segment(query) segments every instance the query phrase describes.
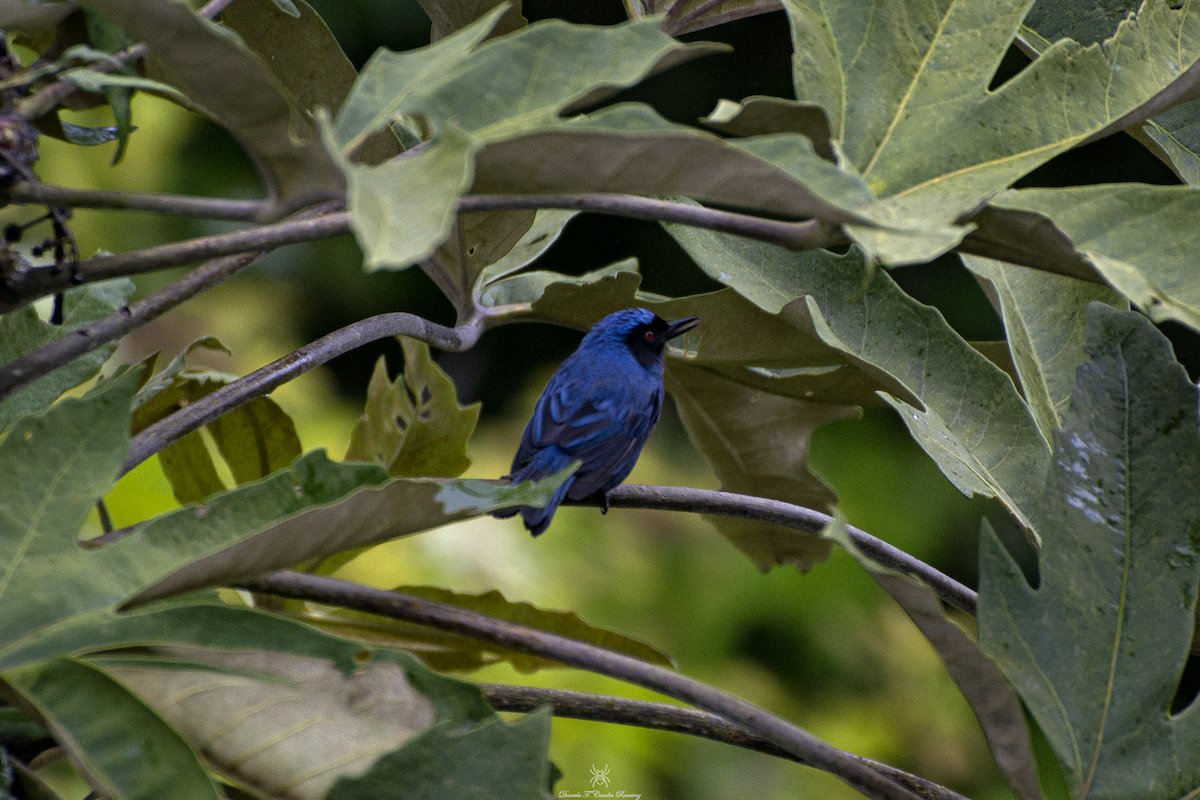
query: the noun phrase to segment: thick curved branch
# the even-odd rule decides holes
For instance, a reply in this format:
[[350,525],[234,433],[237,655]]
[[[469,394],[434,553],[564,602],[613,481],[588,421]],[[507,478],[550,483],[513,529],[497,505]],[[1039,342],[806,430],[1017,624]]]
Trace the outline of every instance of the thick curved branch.
[[265,201],[210,198],[179,195],[74,189],[46,184],[34,181],[19,181],[7,188],[7,198],[10,203],[49,205],[64,208],[81,208],[142,211],[201,219],[255,222],[268,206]]
[[[621,485],[608,492],[609,507],[667,510],[720,515],[771,523],[811,533],[819,533],[832,519],[829,515],[781,501],[726,492],[677,487],[634,485]],[[975,617],[977,608],[977,592],[899,549],[861,530],[847,524],[846,528],[855,544],[873,560],[884,566],[915,578],[927,585],[945,602]],[[566,505],[600,505],[599,499],[567,501]]]
[[79,285],[181,266],[218,257],[249,252],[267,251],[284,245],[332,237],[349,232],[349,215],[343,211],[310,218],[296,219],[228,234],[215,235],[112,255],[98,256],[82,261],[67,270],[57,267],[39,267],[15,273],[5,279],[1,288],[6,297],[11,296],[19,302],[26,302]]
[[835,775],[866,795],[881,800],[919,800],[919,795],[886,776],[786,721],[744,701],[674,671],[592,645],[490,617],[478,613],[408,595],[371,588],[325,577],[282,571],[243,583],[243,589],[341,606],[431,626],[640,685],[708,711],[743,726],[766,741],[816,767]]
[[[488,683],[480,683],[480,687],[491,706],[498,711],[527,713],[549,704],[554,715],[566,718],[605,722],[679,733],[707,739],[806,764],[803,759],[768,742],[743,726],[732,723],[716,714],[667,704],[573,691]],[[931,800],[968,800],[963,796],[940,785],[882,763],[849,753],[851,758],[867,765]]]
[[394,312],[368,318],[337,330],[229,384],[148,427],[131,440],[129,455],[121,471],[123,475],[145,460],[191,432],[285,383],[345,353],[379,339],[401,335],[412,337],[444,350],[457,351],[468,349],[477,341],[483,330],[482,320],[477,320],[451,329],[405,312]]
[[[0,402],[24,386],[81,356],[111,342],[231,276],[267,253],[268,249],[210,261],[167,286],[91,324],[60,337],[44,346],[0,367]],[[301,220],[328,212],[328,204],[295,214],[293,220]]]

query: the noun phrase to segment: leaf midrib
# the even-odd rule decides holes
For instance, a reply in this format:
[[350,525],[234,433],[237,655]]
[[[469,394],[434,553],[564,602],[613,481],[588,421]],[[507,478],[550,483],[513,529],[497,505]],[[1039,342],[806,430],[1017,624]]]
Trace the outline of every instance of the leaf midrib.
[[868,176],[877,162],[890,140],[922,78],[938,42],[942,38],[946,24],[955,11],[958,0],[952,0],[941,20],[935,34],[932,38],[920,65],[916,71],[891,121],[887,130],[862,174],[864,178]]
[[16,553],[0,577],[0,598],[3,598],[8,586],[36,536],[40,521],[49,506],[51,498],[55,496],[56,487],[65,475],[70,473],[73,465],[81,455],[85,442],[79,440],[72,455],[67,458],[51,480],[44,491],[42,501],[32,516],[26,534],[18,545]]
[[1131,555],[1130,495],[1129,470],[1131,408],[1128,371],[1123,347],[1117,347],[1117,353],[1122,381],[1124,409],[1122,440],[1125,457],[1123,463],[1126,474],[1122,502],[1123,506],[1122,513],[1124,541],[1121,584],[1109,671],[1103,702],[1103,709],[1089,770],[1081,785],[1080,794],[1081,800],[1087,797],[1100,760],[1101,751],[1105,741],[1105,728],[1114,693],[1115,675],[1126,612],[1126,602],[1128,590]]

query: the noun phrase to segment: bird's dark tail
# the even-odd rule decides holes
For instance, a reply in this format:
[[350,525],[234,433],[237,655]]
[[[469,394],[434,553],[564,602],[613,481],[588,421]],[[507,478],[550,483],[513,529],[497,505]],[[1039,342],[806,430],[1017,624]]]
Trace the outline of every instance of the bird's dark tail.
[[[565,498],[570,487],[576,478],[572,474],[557,488],[546,507],[538,508],[526,506],[495,512],[491,515],[500,518],[511,517],[519,511],[527,528],[533,536],[537,536],[545,531],[551,522],[557,509]],[[572,459],[556,446],[551,446],[538,452],[529,464],[509,477],[513,483],[544,478],[570,466]]]

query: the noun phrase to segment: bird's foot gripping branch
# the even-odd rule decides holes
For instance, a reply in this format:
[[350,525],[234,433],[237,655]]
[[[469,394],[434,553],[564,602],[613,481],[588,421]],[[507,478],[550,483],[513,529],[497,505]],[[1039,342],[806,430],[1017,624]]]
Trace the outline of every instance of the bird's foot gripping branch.
[[[13,2],[0,5],[0,187],[6,200],[0,286],[0,794],[55,799],[42,764],[65,750],[76,777],[110,800],[240,795],[341,800],[406,796],[540,798],[582,780],[577,755],[557,777],[546,711],[709,736],[783,758],[759,769],[796,794],[850,792],[887,800],[970,795],[1179,798],[1200,792],[1200,739],[1188,708],[1197,581],[1197,399],[1186,345],[1200,325],[1195,227],[1200,33],[1193,1],[1126,3],[1084,19],[1046,2],[962,0],[942,10],[906,0],[863,5],[853,0],[747,2],[627,0],[620,24],[580,25],[511,3],[420,0],[428,46],[376,53],[359,70],[338,44],[360,39],[299,0]],[[471,519],[489,527],[456,560],[518,526],[487,521],[517,515],[539,539],[513,538],[478,574],[529,558],[522,594],[561,588],[569,602],[671,640],[680,663],[737,685],[756,705],[682,675],[663,651],[563,612],[433,586],[374,591],[345,579],[386,552],[373,546]],[[522,437],[474,436],[481,406],[458,402],[499,370],[515,395],[520,350],[500,329],[525,322],[588,332],[547,383]],[[342,355],[400,336],[401,374],[378,361],[342,461],[300,443],[331,428],[279,388]],[[616,677],[699,710],[450,679],[502,661],[520,673],[560,665]],[[208,334],[181,348],[179,312],[202,306],[205,325],[270,320],[234,342],[308,330],[306,345],[262,345],[281,357],[239,378],[199,366],[224,344]],[[966,577],[983,506],[954,504],[948,486],[988,504],[979,542],[978,592],[883,540],[896,541]],[[672,758],[668,785],[743,767],[728,755]],[[244,174],[186,130],[199,113],[246,153]],[[757,579],[688,520],[699,513],[764,573],[783,565],[807,574]],[[258,179],[260,199],[163,194],[154,189],[247,185]],[[641,468],[722,491],[623,484],[644,450]],[[649,442],[669,393],[679,422],[674,443]],[[659,113],[688,97],[714,110],[693,125]],[[470,355],[458,389],[428,348]],[[576,504],[674,513],[570,516]],[[919,777],[862,756],[873,749],[912,765]],[[391,273],[416,267],[424,278],[381,290]],[[606,581],[558,580],[584,564]],[[763,52],[726,53],[750,31]],[[877,586],[913,621],[896,626]],[[857,561],[825,565],[836,542]],[[329,325],[311,309],[354,309]],[[177,350],[167,364],[127,353]],[[917,631],[941,658],[917,657]],[[355,0],[361,15],[400,13]],[[810,449],[843,500],[809,465]],[[251,280],[234,279],[280,250]],[[188,219],[238,225],[216,232]],[[679,42],[697,30],[717,43]]]

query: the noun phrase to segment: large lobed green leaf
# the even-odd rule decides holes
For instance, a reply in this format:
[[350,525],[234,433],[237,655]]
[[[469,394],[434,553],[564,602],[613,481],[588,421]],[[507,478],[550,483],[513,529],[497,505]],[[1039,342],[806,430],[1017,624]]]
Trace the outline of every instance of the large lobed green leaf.
[[1048,463],[1049,450],[1029,410],[1008,376],[954,332],[937,311],[908,297],[883,270],[870,270],[856,248],[843,257],[824,251],[794,252],[732,236],[678,226],[667,226],[670,233],[708,275],[730,286],[768,312],[779,313],[794,326],[817,337],[868,374],[901,384],[909,396],[882,395],[895,408],[917,441],[961,491],[998,497],[1028,527],[1028,505]]
[[[792,23],[796,54],[793,65],[797,100],[823,106],[848,166],[861,174],[874,192],[901,217],[931,225],[951,223],[1040,164],[1103,131],[1121,128],[1179,77],[1200,57],[1200,20],[1187,7],[1178,11],[1166,0],[1147,0],[1136,19],[1121,26],[1112,41],[1086,47],[1065,39],[1049,47],[1033,64],[993,92],[987,87],[1033,0],[959,0],[955,2],[827,0],[784,0]],[[1037,124],[1029,124],[1029,114],[1038,114]]]
[[131,369],[120,379],[107,381],[85,399],[67,399],[40,416],[24,418],[0,444],[0,473],[14,477],[0,485],[0,600],[10,612],[0,617],[0,654],[19,645],[21,637],[68,623],[80,615],[120,604],[139,594],[141,600],[232,581],[509,506],[544,503],[563,476],[536,484],[510,485],[486,481],[390,480],[382,466],[330,462],[321,451],[312,452],[267,478],[209,498],[207,504],[185,507],[144,524],[133,532],[101,547],[80,548],[76,537],[94,503],[107,492],[125,458],[131,401],[140,371]]
[[1077,798],[1179,798],[1200,787],[1200,731],[1195,708],[1173,716],[1169,711],[1192,640],[1197,587],[1200,576],[1200,500],[1194,490],[1200,479],[1200,430],[1196,388],[1173,357],[1168,341],[1142,316],[1093,302],[1088,309],[1088,360],[1079,367],[1072,402],[1055,437],[1055,458],[1033,514],[1042,536],[1038,588],[1032,588],[989,528],[981,540],[979,621],[982,647],[999,663],[1054,748]]
[[[247,787],[268,794],[292,785],[289,797],[318,798],[336,779],[363,777],[378,759],[409,744],[424,753],[422,741],[450,736],[467,740],[453,753],[432,760],[437,775],[423,780],[413,775],[403,786],[411,791],[447,791],[444,778],[531,753],[526,730],[500,725],[476,687],[431,673],[405,652],[336,638],[299,623],[253,610],[195,598],[116,615],[106,609],[28,638],[24,651],[10,651],[3,675],[103,788],[121,787],[109,796],[152,799],[161,795],[163,781],[181,780],[179,791],[193,797],[208,781],[191,751],[194,745],[213,769]],[[147,655],[92,656],[83,661],[54,655],[167,643],[186,646]],[[155,745],[143,750],[129,747],[140,734]],[[476,795],[452,791],[442,796],[471,797]],[[96,711],[96,698],[103,699],[103,713]],[[543,774],[534,762],[533,775]]]

